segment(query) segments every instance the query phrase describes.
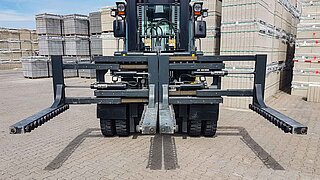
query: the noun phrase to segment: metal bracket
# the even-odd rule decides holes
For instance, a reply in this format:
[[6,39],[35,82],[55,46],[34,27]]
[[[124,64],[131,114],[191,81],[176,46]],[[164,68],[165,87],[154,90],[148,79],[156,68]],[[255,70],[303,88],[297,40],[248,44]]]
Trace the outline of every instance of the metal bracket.
[[174,134],[178,129],[176,123],[175,115],[174,110],[172,105],[169,105],[169,88],[168,84],[164,84],[162,85],[163,91],[163,99],[161,104],[160,102],[159,111],[159,121],[160,133],[163,134]]
[[140,123],[136,126],[138,132],[142,132],[142,134],[156,134],[157,130],[158,109],[158,103],[155,102],[155,86],[154,84],[150,84],[149,87],[149,102],[148,106],[145,106]]

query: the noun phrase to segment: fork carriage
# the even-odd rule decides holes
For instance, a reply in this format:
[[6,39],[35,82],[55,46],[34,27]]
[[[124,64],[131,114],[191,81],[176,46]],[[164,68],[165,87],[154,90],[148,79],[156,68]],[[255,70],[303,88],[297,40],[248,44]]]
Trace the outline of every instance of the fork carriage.
[[[101,129],[103,136],[127,136],[131,133],[154,134],[159,133],[163,134],[186,133],[191,136],[202,136],[211,137],[215,135],[219,116],[219,104],[223,103],[223,96],[240,97],[253,97],[252,103],[248,107],[287,133],[298,134],[307,134],[307,127],[269,107],[264,102],[264,97],[267,55],[245,56],[204,56],[200,54],[172,53],[158,55],[154,54],[132,53],[118,53],[111,57],[95,57],[93,64],[63,64],[62,56],[52,56],[54,102],[52,106],[11,126],[10,133],[17,134],[30,132],[68,109],[70,105],[97,104],[97,116],[100,120]],[[95,97],[66,97],[65,89],[70,87],[65,85],[63,69],[96,69],[96,82],[90,85]],[[254,76],[254,86],[250,89],[221,89],[221,78],[229,74],[250,74]],[[224,62],[231,61],[255,61],[255,68],[253,72],[231,72],[224,70],[225,66]],[[108,71],[112,77],[111,81],[105,78]],[[212,78],[212,83],[207,81]]]

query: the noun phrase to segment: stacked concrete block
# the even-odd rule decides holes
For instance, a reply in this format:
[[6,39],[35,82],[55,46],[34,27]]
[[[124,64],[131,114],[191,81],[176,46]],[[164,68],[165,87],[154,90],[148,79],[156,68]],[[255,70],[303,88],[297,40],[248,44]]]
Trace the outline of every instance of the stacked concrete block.
[[294,60],[294,67],[292,87],[291,94],[305,98],[309,101],[314,102],[319,102],[320,98],[317,94],[320,83],[320,1],[303,0],[301,4],[301,10],[302,14],[300,24],[298,24],[298,32],[297,37],[296,50]]
[[320,85],[312,84],[310,86],[309,84],[308,93],[308,98],[307,96],[308,101],[313,102],[320,103]]
[[32,30],[31,33],[31,40],[33,41],[37,41],[38,39],[38,35],[36,31],[37,30]]
[[90,34],[92,35],[97,34],[101,34],[102,32],[101,16],[101,12],[93,12],[89,14],[90,30]]
[[9,38],[8,39],[12,41],[19,41],[20,39],[20,34],[18,30],[16,29],[10,29],[9,32]]
[[21,62],[15,62],[5,61],[1,61],[1,58],[2,54],[0,54],[0,70],[7,70],[20,68],[19,69],[23,68],[22,67]]
[[7,40],[0,40],[0,51],[4,51],[9,49],[9,44]]
[[63,30],[64,28],[63,34],[67,36],[74,35],[90,36],[89,35],[89,23],[88,16],[76,14],[71,14],[73,15],[67,15],[63,16],[63,25],[64,23]]
[[[114,52],[123,50],[123,46],[124,44],[123,39],[115,38],[114,39],[113,32],[113,23],[114,19],[111,15],[111,9],[115,7],[111,6],[110,7],[106,7],[101,9],[101,22],[102,32],[101,36],[102,42],[102,55],[105,56],[110,56],[114,55]],[[95,41],[98,42],[100,41]]]
[[32,50],[32,43],[29,39],[29,41],[21,41],[20,44],[20,48],[21,50],[30,51]]
[[36,15],[36,31],[38,35],[46,35],[61,36],[63,32],[62,31],[63,29],[62,16],[58,15],[50,14],[38,14],[40,15]]
[[59,36],[40,36],[39,39],[39,55],[43,56],[58,55],[64,55],[64,48],[63,41],[64,41],[63,37]]
[[37,42],[37,40],[34,42],[32,38],[32,31],[27,29],[21,29],[20,31],[19,29],[20,37],[20,46],[22,57],[25,57],[34,55],[35,53],[33,49],[33,43]]
[[65,54],[67,56],[76,56],[74,57],[83,56],[90,56],[90,49],[89,28],[89,20],[88,16],[76,14],[71,14],[73,15],[69,15],[63,16],[64,28],[64,36],[65,44],[64,42]]
[[91,51],[91,55],[94,56],[101,56],[103,55],[102,48],[102,39],[101,34],[102,36],[102,13],[100,12],[94,12],[89,14],[90,27],[90,31],[91,37],[90,35]]
[[0,28],[0,40],[5,40],[9,39],[9,33],[8,29],[4,28]]
[[101,56],[103,55],[102,44],[102,35],[91,35],[90,39],[91,45],[91,55],[94,56]]
[[39,43],[37,42],[32,42],[32,51],[33,49],[34,53],[38,53],[39,49]]
[[[61,15],[47,14],[38,14],[40,15],[36,15],[36,33],[37,31],[39,42],[38,40],[39,51],[39,55],[43,56],[58,55],[63,55],[64,53],[63,40],[62,36],[63,32],[63,19]],[[34,34],[33,37],[31,38],[34,38]]]
[[[71,69],[68,69],[64,70],[64,77],[68,78],[77,77],[78,77],[78,70]],[[63,63],[66,64],[77,64],[78,62],[78,58],[76,57],[68,57],[64,56],[63,59]]]
[[0,62],[9,62],[10,60],[10,55],[9,51],[1,51],[0,56]]
[[102,52],[103,56],[113,56],[114,54],[114,52],[118,52],[123,50],[123,40],[119,39],[114,37],[113,33],[103,33],[101,37],[102,37]]
[[88,56],[90,55],[89,48],[89,38],[87,37],[71,36],[69,37],[65,37],[65,54],[69,56]]
[[[269,98],[285,86],[289,84],[290,77],[290,62],[292,62],[293,56],[295,39],[297,31],[296,30],[298,19],[300,15],[297,5],[297,1],[293,0],[243,0],[239,1],[229,0],[223,0],[222,5],[221,45],[221,55],[246,55],[267,54],[267,68],[265,97]],[[253,88],[253,76],[248,75],[244,76],[228,76],[222,79],[222,84],[224,88]],[[234,108],[247,108],[252,101],[252,98],[231,98],[225,97],[225,105]],[[228,62],[225,67],[231,71],[253,71],[254,62]]]
[[4,28],[0,29],[0,52],[1,56],[0,60],[3,61],[16,61],[20,60],[21,56],[32,54],[34,54],[34,51],[31,44],[33,42],[37,43],[37,39],[33,41],[32,42],[31,32],[33,31],[26,29],[7,29]]
[[114,19],[111,15],[111,11],[113,7],[106,7],[101,9],[101,24],[102,32],[107,33],[112,32],[113,30],[113,23]]
[[50,66],[49,62],[49,58],[45,57],[37,56],[33,56],[29,57],[25,57],[21,58],[23,73],[24,77],[29,78],[45,78],[49,77],[49,66]]
[[23,41],[31,41],[31,31],[27,29],[21,29],[20,31],[19,29],[20,36],[20,40]]
[[19,61],[21,59],[22,55],[22,51],[18,50],[13,50],[15,51],[10,51],[10,60],[13,61]]
[[20,45],[20,41],[16,40],[17,41],[13,41],[9,40],[8,42],[9,48],[9,50],[13,51],[14,50],[19,50],[21,46]]

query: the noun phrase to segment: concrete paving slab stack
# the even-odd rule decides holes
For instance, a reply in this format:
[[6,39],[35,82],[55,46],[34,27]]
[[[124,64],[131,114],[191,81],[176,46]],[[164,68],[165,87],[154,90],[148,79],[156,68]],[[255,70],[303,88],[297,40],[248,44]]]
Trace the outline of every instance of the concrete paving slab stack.
[[300,24],[298,24],[298,31],[296,47],[296,51],[294,59],[294,68],[293,75],[292,92],[291,90],[292,95],[300,96],[312,102],[320,102],[320,0],[303,0],[301,3],[302,12]]
[[13,29],[1,28],[0,31],[0,69],[7,69],[20,68],[21,66],[20,58],[23,57],[31,56],[37,54],[37,49],[36,49],[31,45],[36,44],[38,40],[36,35],[34,40],[31,35],[33,31],[34,30],[22,29]]
[[101,12],[93,12],[89,14],[90,30],[90,38],[91,46],[90,44],[91,52],[91,56],[101,56],[103,55],[102,48],[102,29]]
[[49,14],[38,14],[40,15],[36,15],[36,31],[38,35],[39,39],[39,55],[43,56],[60,55],[64,55],[64,46],[63,42],[64,40],[62,36],[63,32],[63,20],[61,15]]
[[46,78],[50,77],[49,69],[50,67],[50,61],[48,57],[32,56],[28,56],[30,57],[21,57],[22,67],[24,77],[33,79],[40,78]]
[[88,16],[84,15],[74,14],[70,15],[67,15],[63,16],[63,22],[64,26],[63,27],[64,31],[63,32],[65,40],[65,55],[68,56],[73,56],[77,57],[90,56],[90,52],[89,29],[89,21]]
[[[221,45],[220,55],[249,55],[264,54],[268,55],[267,75],[266,84],[265,97],[268,98],[275,94],[280,89],[290,86],[292,63],[297,24],[300,16],[298,5],[296,0],[223,0],[222,5]],[[254,79],[252,75],[239,75],[237,76],[230,76],[223,78],[222,85],[224,89],[237,88],[252,88]],[[223,105],[233,108],[242,108],[246,109],[253,99],[249,98],[232,98],[226,97]],[[228,62],[225,67],[231,71],[252,71],[255,64],[248,62]]]
[[197,40],[196,45],[197,49],[201,51],[206,55],[219,55],[220,53],[220,37],[221,20],[222,4],[221,0],[195,0],[192,2],[203,2],[203,7],[208,10],[208,17],[204,19],[207,23],[207,37],[203,39],[201,39],[201,41]]
[[[79,57],[73,57],[67,56],[63,56],[63,63],[66,64],[77,64],[79,61]],[[77,77],[79,76],[78,71],[79,70],[68,69],[66,70],[64,70],[64,77],[67,78]],[[50,72],[51,77],[52,76],[52,72]],[[52,71],[51,68],[50,70]]]
[[102,36],[101,34],[102,42],[102,52],[103,56],[110,56],[114,55],[114,52],[119,51],[123,51],[123,45],[124,47],[123,39],[115,38],[113,35],[113,23],[114,19],[115,18],[111,17],[111,9],[114,8],[113,6],[111,7],[106,7],[101,9],[101,14],[102,32]]

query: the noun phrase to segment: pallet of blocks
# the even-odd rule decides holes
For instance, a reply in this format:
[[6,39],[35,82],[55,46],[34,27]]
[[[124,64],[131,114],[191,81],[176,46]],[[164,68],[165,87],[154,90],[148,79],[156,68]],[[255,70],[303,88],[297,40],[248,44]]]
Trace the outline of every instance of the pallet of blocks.
[[123,50],[124,42],[123,44],[123,39],[115,38],[112,32],[110,33],[102,33],[101,38],[102,36],[102,52],[103,56],[113,56],[115,52],[119,52]]
[[[266,81],[265,98],[269,98],[278,92],[281,86],[290,85],[290,70],[292,67],[292,62],[296,32],[296,28],[300,14],[298,9],[296,0],[242,0],[238,1],[232,0],[224,0],[222,3],[221,48],[220,55],[253,55],[260,54],[267,55],[267,68]],[[224,77],[222,81],[222,89],[244,89],[253,88],[253,83],[254,79],[252,75],[234,75]],[[252,98],[236,98],[224,97],[224,104],[226,107],[247,109],[249,104],[252,102]],[[229,62],[225,64],[228,71],[243,72],[253,71],[254,63],[250,62]]]
[[306,99],[311,102],[320,102],[320,94],[319,96],[320,88],[320,1],[318,0],[313,1],[307,0],[303,0],[301,4],[302,12],[300,24],[298,24],[298,31],[294,64],[293,78],[291,94],[293,95],[302,97]]
[[49,70],[50,66],[49,59],[48,57],[35,56],[31,56],[29,57],[25,57],[21,58],[23,74],[25,78],[35,79],[40,78],[47,78],[51,75],[49,75]]
[[[36,15],[36,33],[32,32],[32,47],[39,50],[39,55],[43,56],[60,55],[64,55],[64,38],[62,37],[63,31],[63,20],[61,15],[49,14],[40,14]],[[35,43],[35,37],[36,39],[38,35],[38,43]]]
[[103,55],[102,46],[102,24],[101,20],[102,14],[101,12],[93,12],[89,14],[90,30],[90,39],[91,47],[90,45],[91,56],[101,56]]

